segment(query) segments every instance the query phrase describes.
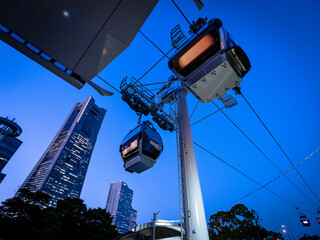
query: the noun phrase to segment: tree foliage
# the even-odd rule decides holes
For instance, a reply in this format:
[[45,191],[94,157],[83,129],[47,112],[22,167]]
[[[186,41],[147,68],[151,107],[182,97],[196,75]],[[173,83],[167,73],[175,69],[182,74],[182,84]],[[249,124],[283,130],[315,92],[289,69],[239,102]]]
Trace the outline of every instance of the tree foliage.
[[305,235],[301,238],[299,239],[302,240],[319,240],[320,238],[318,235],[311,236],[304,234]]
[[269,231],[262,227],[259,223],[259,217],[257,212],[253,210],[249,210],[245,205],[241,204],[237,204],[230,209],[230,211],[220,211],[215,214],[211,215],[209,222],[209,233],[210,239],[214,240],[237,239],[258,239],[256,240],[263,239],[283,239],[280,233]]
[[39,206],[46,206],[50,198],[48,195],[41,192],[34,192],[24,189],[20,193],[19,198],[15,197],[4,201],[0,207],[0,240],[26,239],[43,240],[80,239],[105,240],[112,239],[118,236],[115,226],[111,225],[112,218],[108,212],[104,209],[99,208],[95,209],[87,208],[82,199],[72,199],[68,198],[64,200],[59,200],[56,208],[49,207],[45,208]]

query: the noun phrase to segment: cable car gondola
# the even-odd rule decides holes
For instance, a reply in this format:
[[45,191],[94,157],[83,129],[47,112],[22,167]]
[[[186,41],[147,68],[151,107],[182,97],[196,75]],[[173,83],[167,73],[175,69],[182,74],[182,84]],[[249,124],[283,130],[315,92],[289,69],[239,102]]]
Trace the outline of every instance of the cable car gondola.
[[203,26],[188,40],[184,43],[170,59],[168,65],[177,78],[203,103],[208,103],[221,96],[228,91],[239,85],[244,77],[251,67],[250,61],[244,51],[232,40],[230,35],[226,29],[222,26],[222,22],[218,19],[213,19],[206,23],[203,19],[199,19]]
[[303,226],[305,227],[309,227],[310,226],[310,222],[308,218],[307,218],[305,214],[300,214],[300,220]]
[[316,220],[319,225],[320,223],[320,218],[318,217],[316,217]]
[[147,121],[143,121],[124,138],[120,146],[120,150],[121,156],[124,162],[124,166],[127,171],[132,172],[140,173],[152,167],[160,155],[163,150],[163,145],[161,137],[158,133],[153,126],[151,122]]

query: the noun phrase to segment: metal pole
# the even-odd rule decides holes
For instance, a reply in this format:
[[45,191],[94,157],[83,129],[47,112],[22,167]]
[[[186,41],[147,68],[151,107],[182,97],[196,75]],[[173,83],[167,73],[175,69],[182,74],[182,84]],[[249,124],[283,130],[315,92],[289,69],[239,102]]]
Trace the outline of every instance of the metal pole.
[[186,97],[187,93],[187,89],[180,87],[176,92],[177,116],[177,126],[179,129],[179,145],[181,157],[181,170],[182,188],[183,202],[184,220],[185,240],[209,240],[207,225],[205,215],[203,202],[199,178],[195,156],[192,137],[189,117]]
[[152,237],[153,235],[153,240],[155,240],[155,234],[156,226],[155,228],[156,218],[157,214],[155,212],[153,215],[153,232]]
[[155,240],[156,225],[156,217],[160,214],[160,210],[158,213],[154,213],[153,216],[153,234],[152,237],[153,235],[153,240]]

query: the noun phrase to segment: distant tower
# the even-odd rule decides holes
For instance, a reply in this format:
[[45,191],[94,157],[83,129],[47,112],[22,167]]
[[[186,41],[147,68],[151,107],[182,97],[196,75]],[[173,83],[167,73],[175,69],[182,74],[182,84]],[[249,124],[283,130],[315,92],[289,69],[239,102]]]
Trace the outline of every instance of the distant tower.
[[[89,163],[97,137],[101,125],[105,116],[106,110],[98,107],[95,103],[94,99],[90,96],[84,103],[77,103],[72,109],[69,115],[51,143],[20,188],[28,188],[34,191],[39,190],[50,195],[51,199],[48,206],[55,207],[59,199],[76,198],[80,197],[81,192]],[[19,189],[15,196],[19,196]]]
[[119,182],[111,183],[106,206],[106,211],[110,213],[113,218],[112,224],[116,225],[118,232],[124,233],[129,231],[136,226],[136,220],[137,212],[134,208],[133,210],[132,206],[133,190],[128,187],[126,183],[122,181],[117,181]]
[[18,124],[13,121],[16,119],[10,120],[8,118],[4,118],[0,117],[0,184],[6,175],[2,172],[2,170],[15,153],[22,143],[22,141],[16,138],[23,132],[21,128]]

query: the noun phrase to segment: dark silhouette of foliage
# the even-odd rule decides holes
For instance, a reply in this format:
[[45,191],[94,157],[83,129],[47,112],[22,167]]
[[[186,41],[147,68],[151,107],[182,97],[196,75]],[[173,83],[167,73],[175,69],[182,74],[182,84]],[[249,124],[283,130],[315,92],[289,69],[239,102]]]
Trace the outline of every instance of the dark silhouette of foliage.
[[104,209],[99,208],[95,209],[87,208],[82,199],[72,199],[68,198],[64,200],[59,200],[56,208],[46,207],[50,198],[48,195],[41,192],[33,192],[27,189],[22,189],[18,195],[20,196],[5,200],[0,207],[0,240],[22,239],[49,240],[77,239],[104,240],[113,239],[119,235],[114,225],[111,226],[112,218],[108,212]]
[[259,217],[257,212],[253,210],[249,210],[245,205],[241,204],[237,204],[230,209],[230,211],[220,211],[210,216],[209,224],[209,235],[210,239],[220,240],[229,239],[258,239],[256,240],[265,239],[283,239],[280,233],[269,231],[262,227],[259,223]]
[[301,238],[299,239],[302,240],[319,240],[320,238],[318,235],[311,236],[304,234],[305,235]]

